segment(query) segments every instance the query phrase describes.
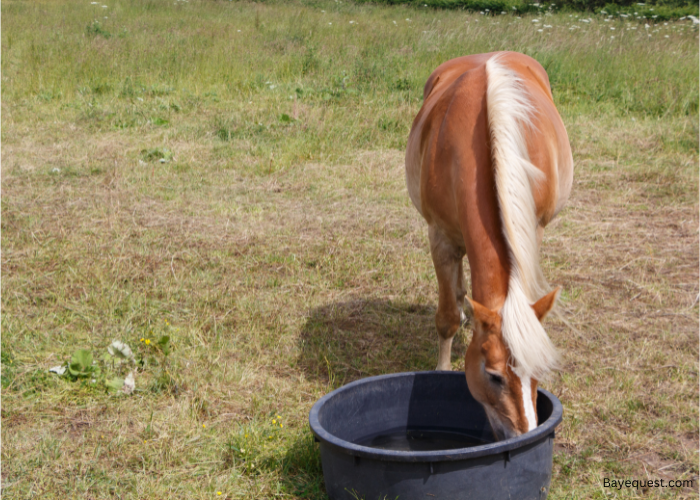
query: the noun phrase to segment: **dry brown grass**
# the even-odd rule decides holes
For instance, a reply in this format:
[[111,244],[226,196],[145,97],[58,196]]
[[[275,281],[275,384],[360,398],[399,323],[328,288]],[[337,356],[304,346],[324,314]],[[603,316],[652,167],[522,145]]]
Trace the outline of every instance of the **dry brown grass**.
[[[572,142],[578,158],[575,185],[565,216],[553,224],[544,238],[545,259],[552,281],[564,285],[566,292],[566,318],[577,331],[572,331],[555,320],[550,327],[551,334],[565,354],[566,363],[560,379],[551,386],[563,401],[569,416],[558,435],[561,451],[558,464],[566,471],[583,458],[601,463],[601,474],[671,479],[681,477],[697,479],[697,364],[698,230],[697,179],[691,158],[661,152],[658,146],[653,156],[641,144],[654,144],[649,125],[623,124],[603,131],[589,123],[573,129]],[[616,157],[606,158],[606,151],[618,149]],[[571,489],[580,478],[571,473]],[[584,132],[588,140],[582,140],[577,132]]]
[[[367,375],[434,368],[437,357],[433,316],[437,296],[425,226],[410,203],[404,183],[402,137],[420,102],[409,92],[390,90],[400,74],[388,73],[385,80],[367,80],[359,93],[326,99],[323,88],[302,101],[290,100],[296,81],[278,95],[265,86],[230,90],[226,101],[178,90],[168,96],[101,97],[70,90],[71,99],[2,94],[2,494],[8,498],[213,498],[308,498],[324,498],[317,453],[308,431],[307,414],[314,401],[334,387]],[[698,224],[697,119],[691,98],[679,109],[664,93],[670,115],[618,112],[614,95],[597,106],[588,95],[563,84],[567,105],[560,106],[575,153],[575,186],[568,206],[546,231],[542,259],[550,283],[564,285],[563,314],[571,329],[554,316],[545,325],[564,355],[565,367],[544,386],[562,399],[566,414],[557,435],[552,498],[696,498],[694,491],[604,491],[602,477],[698,479]],[[99,384],[61,379],[46,371],[85,347],[100,355],[114,338],[128,342],[147,362],[136,373],[137,392],[130,397],[107,394]],[[441,26],[416,12],[415,26],[406,24],[392,57],[407,57],[409,47],[426,61],[442,49],[456,52],[465,40],[462,18],[443,18]],[[475,44],[497,49],[509,36],[521,46],[550,47],[540,54],[556,59],[553,42],[539,42],[530,25],[516,29],[492,26],[469,32]],[[371,28],[390,24],[395,11],[326,7],[331,15],[363,20],[374,41],[397,37]],[[273,27],[288,7],[238,3],[252,34],[256,11]],[[146,120],[118,129],[118,120],[157,112],[179,99],[181,111],[163,111],[170,125],[157,126]],[[167,361],[149,351],[139,338],[169,334],[175,346]],[[598,57],[587,39],[569,32],[560,18],[557,37],[590,58]],[[672,41],[656,40],[645,50],[652,54],[695,43],[696,32],[674,34]],[[7,59],[3,29],[3,74],[18,78],[20,41]],[[382,60],[365,49],[349,47],[367,74]],[[319,49],[319,79],[342,76]],[[462,333],[454,348],[453,369],[461,369],[468,333]],[[164,164],[146,157],[153,148],[169,149],[173,158]],[[223,3],[200,6],[217,22]],[[217,135],[224,126],[244,131],[227,141]],[[280,124],[281,112],[299,120],[293,125]],[[322,13],[310,10],[308,24],[324,18]],[[212,64],[200,77],[216,80]],[[172,22],[176,14],[161,15],[158,22]],[[139,40],[155,43],[142,28]],[[270,424],[279,413],[285,428]],[[654,86],[644,102],[654,102]],[[137,22],[150,27],[147,14]]]
[[[84,132],[47,146],[22,147],[22,141],[5,141],[3,184],[3,283],[5,335],[14,338],[8,349],[18,369],[3,395],[3,462],[18,464],[4,469],[8,493],[31,484],[32,491],[90,491],[85,482],[91,474],[102,474],[104,486],[146,495],[184,485],[187,496],[212,484],[267,497],[279,477],[274,466],[252,481],[231,472],[239,462],[220,451],[234,425],[257,425],[268,413],[283,412],[293,441],[303,436],[307,409],[326,388],[378,373],[432,368],[435,358],[433,322],[435,290],[423,223],[406,198],[400,151],[361,152],[347,165],[306,164],[294,171],[258,178],[215,169],[202,178],[199,170],[212,153],[212,142],[182,142],[172,147],[177,157],[187,157],[192,169],[177,173],[170,164],[141,165],[138,159],[142,137]],[[566,415],[558,436],[553,496],[569,498],[567,492],[598,489],[603,477],[697,478],[697,301],[698,290],[697,173],[688,166],[694,156],[662,149],[652,156],[637,143],[654,144],[653,123],[632,126],[622,149],[614,153],[619,125],[582,122],[569,127],[577,163],[575,186],[567,208],[545,233],[543,260],[550,282],[565,285],[564,314],[573,331],[554,317],[547,328],[565,356],[564,370],[545,386],[561,398]],[[94,391],[38,376],[81,344],[102,348],[113,338],[131,339],[165,318],[179,327],[173,362],[177,383],[166,392],[151,392],[156,372],[145,370],[137,380],[144,392],[135,399],[107,399]],[[41,173],[25,168],[31,164],[71,166],[80,173],[96,166],[100,173],[75,175]],[[122,470],[135,481],[146,470],[153,477],[145,489],[116,477]],[[454,369],[463,368],[464,340],[455,345]],[[18,469],[31,465],[40,480],[29,481]],[[16,331],[32,332],[31,337],[15,338]]]

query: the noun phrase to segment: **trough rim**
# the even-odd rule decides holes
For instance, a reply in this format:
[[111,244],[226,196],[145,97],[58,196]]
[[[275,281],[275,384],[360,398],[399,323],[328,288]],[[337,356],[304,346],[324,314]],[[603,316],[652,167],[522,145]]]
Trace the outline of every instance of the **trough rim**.
[[455,461],[501,454],[523,448],[530,444],[543,440],[549,437],[554,438],[554,429],[561,423],[563,416],[563,406],[557,397],[544,389],[538,388],[538,393],[547,398],[552,404],[552,412],[549,418],[535,429],[519,436],[505,440],[478,446],[447,450],[423,451],[409,451],[387,450],[363,446],[341,439],[330,433],[320,424],[318,416],[320,410],[326,402],[339,393],[360,385],[374,382],[379,380],[406,377],[414,377],[419,374],[442,374],[452,376],[464,376],[464,372],[452,371],[415,371],[381,375],[360,379],[339,388],[325,395],[316,402],[309,413],[309,422],[312,432],[321,443],[327,444],[351,456],[398,462],[432,462]]

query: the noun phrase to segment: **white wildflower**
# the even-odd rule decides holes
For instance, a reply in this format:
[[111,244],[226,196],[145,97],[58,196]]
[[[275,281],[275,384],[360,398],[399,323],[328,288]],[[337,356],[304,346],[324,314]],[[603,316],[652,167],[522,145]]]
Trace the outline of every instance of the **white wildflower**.
[[49,369],[49,372],[59,374],[57,375],[62,375],[64,374],[66,370],[66,366],[64,365],[58,365],[60,366],[56,366]]
[[[108,352],[113,356],[118,357],[124,359],[130,359],[134,357],[133,353],[128,345],[118,340],[114,340],[111,345],[107,348]],[[163,159],[161,159],[161,162],[164,162]]]

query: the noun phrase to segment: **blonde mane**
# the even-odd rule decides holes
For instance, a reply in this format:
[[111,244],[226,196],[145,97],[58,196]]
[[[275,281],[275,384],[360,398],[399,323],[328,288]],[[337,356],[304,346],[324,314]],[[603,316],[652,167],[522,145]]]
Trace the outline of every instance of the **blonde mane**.
[[558,353],[530,305],[548,292],[549,288],[539,265],[538,245],[536,231],[538,224],[532,186],[544,178],[544,174],[531,163],[524,134],[525,127],[531,126],[531,116],[534,111],[522,80],[515,72],[502,63],[498,54],[486,62],[487,84],[487,108],[496,186],[504,235],[508,245],[511,264],[508,293],[501,312],[503,338],[511,353],[514,371],[521,376],[528,376],[540,380],[558,366]]

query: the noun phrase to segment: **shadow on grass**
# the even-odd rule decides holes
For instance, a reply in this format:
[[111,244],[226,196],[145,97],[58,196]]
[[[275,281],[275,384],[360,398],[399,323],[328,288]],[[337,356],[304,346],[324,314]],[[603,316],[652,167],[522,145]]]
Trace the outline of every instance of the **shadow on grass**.
[[[431,306],[386,300],[365,300],[359,299],[325,305],[312,310],[302,329],[300,337],[301,349],[299,365],[307,378],[324,382],[334,389],[359,378],[388,373],[434,369],[437,361],[437,342],[434,322],[435,308]],[[463,356],[465,348],[462,341],[457,338],[452,356]]]
[[[298,366],[308,379],[324,383],[331,390],[360,378],[388,373],[434,369],[437,358],[437,343],[434,319],[435,307],[399,301],[357,299],[325,305],[311,310],[300,334],[301,352],[298,361]],[[285,491],[306,499],[327,499],[325,490],[318,446],[308,428],[301,433],[284,458],[282,481]],[[464,356],[465,346],[459,335],[454,342],[453,356]]]

